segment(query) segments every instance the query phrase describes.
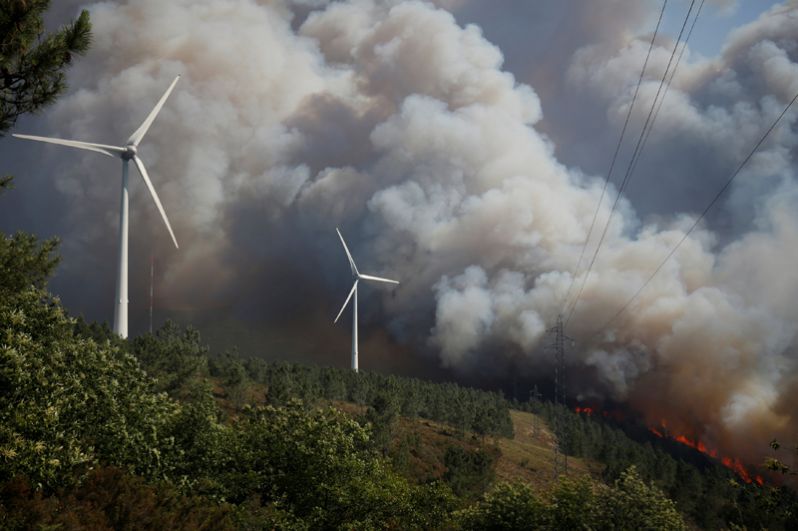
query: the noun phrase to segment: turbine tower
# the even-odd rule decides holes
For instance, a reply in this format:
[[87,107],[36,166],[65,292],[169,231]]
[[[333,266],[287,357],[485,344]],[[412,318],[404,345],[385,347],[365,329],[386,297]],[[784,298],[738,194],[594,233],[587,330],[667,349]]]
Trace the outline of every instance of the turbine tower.
[[137,147],[147,132],[180,78],[178,75],[139,128],[130,136],[125,146],[116,146],[55,138],[16,134],[12,135],[17,138],[49,143],[97,152],[112,157],[119,156],[122,160],[122,178],[118,251],[118,269],[113,329],[115,333],[124,338],[128,336],[128,204],[128,167],[130,160],[134,162],[167,228],[176,248],[178,244],[164,209],[141,159],[137,156]]
[[338,228],[336,228],[339,237],[347,256],[352,274],[354,279],[354,283],[344,304],[333,322],[336,323],[351,299],[353,298],[353,319],[352,342],[352,356],[351,361],[353,370],[358,373],[358,298],[357,293],[359,280],[365,280],[393,284],[399,284],[398,281],[359,273],[351,254]]

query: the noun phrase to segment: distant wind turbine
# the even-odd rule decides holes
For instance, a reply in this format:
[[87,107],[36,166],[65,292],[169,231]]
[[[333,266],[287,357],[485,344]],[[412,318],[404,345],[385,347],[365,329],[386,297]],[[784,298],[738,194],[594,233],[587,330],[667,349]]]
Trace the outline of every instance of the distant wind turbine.
[[45,137],[16,134],[12,135],[17,138],[38,141],[97,152],[111,157],[118,156],[122,158],[122,181],[118,252],[118,273],[116,285],[116,296],[113,329],[115,333],[124,338],[128,336],[128,194],[128,162],[133,160],[163,219],[177,249],[178,244],[164,209],[141,159],[137,155],[138,145],[147,132],[180,78],[178,75],[142,124],[130,137],[124,147]]
[[354,295],[353,308],[352,354],[352,368],[356,373],[358,370],[358,295],[357,297],[358,283],[361,280],[366,280],[394,284],[399,284],[398,281],[388,279],[359,273],[351,254],[338,228],[335,228],[346,253],[354,280],[353,286],[346,300],[334,321],[336,324],[350,300]]

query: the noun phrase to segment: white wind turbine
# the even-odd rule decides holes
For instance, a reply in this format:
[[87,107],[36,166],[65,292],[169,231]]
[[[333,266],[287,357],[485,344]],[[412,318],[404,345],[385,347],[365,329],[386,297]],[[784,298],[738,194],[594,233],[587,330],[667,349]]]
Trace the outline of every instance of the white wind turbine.
[[335,319],[334,323],[336,323],[340,317],[350,300],[354,295],[353,310],[352,352],[352,368],[356,373],[358,370],[358,299],[357,295],[358,283],[361,280],[367,280],[392,284],[399,284],[398,281],[388,279],[359,273],[351,254],[338,228],[336,228],[339,237],[346,253],[354,279],[354,283],[344,304]]
[[128,192],[128,162],[133,160],[161,215],[176,247],[178,244],[163,207],[144,166],[137,154],[137,148],[180,78],[178,75],[142,124],[130,137],[124,147],[54,138],[14,134],[16,138],[38,141],[97,152],[111,157],[118,156],[122,159],[122,181],[118,252],[118,273],[116,285],[116,296],[113,329],[115,333],[124,338],[128,336]]

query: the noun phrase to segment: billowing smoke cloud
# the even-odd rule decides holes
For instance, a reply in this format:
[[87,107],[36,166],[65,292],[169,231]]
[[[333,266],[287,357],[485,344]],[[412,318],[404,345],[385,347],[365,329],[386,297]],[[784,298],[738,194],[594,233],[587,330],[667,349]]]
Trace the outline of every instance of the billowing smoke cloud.
[[[354,0],[333,3],[250,0],[121,1],[89,3],[96,35],[93,51],[70,73],[71,91],[37,123],[35,132],[105,142],[125,140],[177,72],[184,77],[141,149],[182,246],[175,252],[142,186],[134,186],[132,204],[133,270],[143,271],[150,251],[159,257],[158,301],[175,315],[228,329],[230,342],[252,340],[295,360],[314,352],[330,364],[333,352],[346,351],[349,331],[329,324],[348,289],[346,264],[333,229],[340,225],[362,270],[403,280],[396,290],[364,289],[364,366],[392,366],[415,351],[462,375],[497,374],[512,361],[533,376],[550,370],[544,335],[561,310],[601,190],[608,149],[586,150],[546,113],[546,98],[576,97],[602,125],[598,146],[608,146],[625,116],[650,36],[636,34],[638,26],[655,15],[656,6],[618,0],[610,21],[601,18],[593,1],[571,11],[570,28],[595,28],[566,43],[543,71],[556,73],[538,96],[534,72],[517,72],[529,85],[503,69],[503,54],[475,25],[459,24],[479,10],[466,0],[431,3]],[[660,114],[629,194],[612,218],[606,239],[568,331],[578,341],[568,360],[574,378],[570,390],[581,398],[626,402],[653,423],[663,420],[728,451],[757,455],[772,436],[793,436],[798,424],[792,405],[798,396],[796,346],[798,315],[798,189],[792,167],[796,141],[793,112],[750,164],[708,227],[694,233],[631,307],[608,330],[601,327],[644,282],[718,188],[798,88],[798,16],[793,3],[774,8],[731,35],[720,57],[685,57]],[[112,287],[118,162],[36,146],[17,153],[18,175],[58,194],[46,200],[21,194],[39,208],[58,203],[65,266],[55,285],[69,304],[100,318],[108,313]],[[663,37],[655,48],[633,121],[640,128],[673,45]],[[132,293],[144,293],[148,277],[134,274]],[[611,213],[606,199],[597,217],[602,224]],[[3,139],[4,160],[18,146]]]

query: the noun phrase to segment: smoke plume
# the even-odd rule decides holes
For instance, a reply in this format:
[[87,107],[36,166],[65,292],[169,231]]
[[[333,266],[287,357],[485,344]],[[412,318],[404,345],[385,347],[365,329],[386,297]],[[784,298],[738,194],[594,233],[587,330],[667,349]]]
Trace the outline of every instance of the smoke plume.
[[[545,8],[528,25],[552,33],[551,56],[534,47],[527,65],[513,53],[514,74],[505,68],[503,51],[486,38],[480,26],[462,21],[480,19],[483,2],[226,0],[111,0],[80,3],[91,11],[96,37],[91,53],[70,70],[70,92],[38,119],[20,122],[17,131],[112,143],[127,139],[177,73],[184,76],[140,149],[182,246],[175,251],[144,188],[133,183],[131,205],[132,271],[132,315],[143,315],[148,254],[157,255],[159,304],[188,320],[228,327],[233,339],[281,350],[276,356],[345,364],[349,329],[330,324],[348,289],[348,269],[333,228],[340,226],[362,271],[403,280],[399,288],[368,287],[361,305],[364,366],[393,366],[414,353],[413,370],[436,365],[469,378],[500,378],[510,362],[534,379],[549,373],[546,332],[561,311],[601,191],[611,149],[627,111],[651,35],[642,30],[657,13],[656,4],[616,0],[607,17],[604,3],[582,2],[556,9],[570,38],[553,31]],[[772,437],[796,437],[798,285],[798,191],[794,169],[796,112],[791,112],[751,162],[707,224],[693,234],[628,310],[607,329],[601,327],[640,287],[798,89],[798,9],[789,1],[732,33],[718,57],[704,57],[687,51],[655,125],[628,194],[610,220],[609,231],[568,329],[577,342],[568,355],[571,397],[625,402],[654,425],[662,420],[730,453],[757,456]],[[118,161],[2,139],[0,154],[23,183],[9,212],[0,214],[4,227],[18,222],[63,239],[63,269],[53,285],[69,306],[98,319],[110,315],[117,217]],[[658,38],[633,115],[631,136],[638,134],[673,47],[667,36]],[[607,222],[616,189],[611,185],[597,218]]]

